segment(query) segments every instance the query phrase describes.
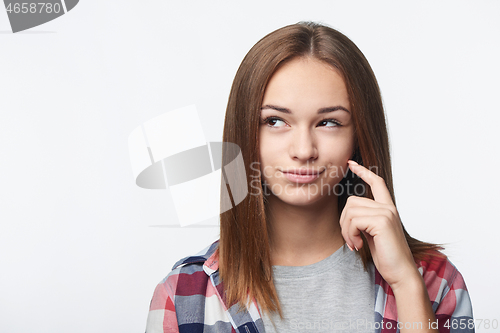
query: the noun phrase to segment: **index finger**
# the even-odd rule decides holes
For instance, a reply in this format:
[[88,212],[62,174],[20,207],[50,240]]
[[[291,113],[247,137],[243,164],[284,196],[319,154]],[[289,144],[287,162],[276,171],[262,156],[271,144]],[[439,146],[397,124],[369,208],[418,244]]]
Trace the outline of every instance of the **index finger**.
[[364,181],[369,185],[372,191],[373,195],[375,201],[382,203],[389,204],[393,204],[392,198],[389,191],[383,178],[374,173],[370,170],[354,161],[348,160],[349,168]]

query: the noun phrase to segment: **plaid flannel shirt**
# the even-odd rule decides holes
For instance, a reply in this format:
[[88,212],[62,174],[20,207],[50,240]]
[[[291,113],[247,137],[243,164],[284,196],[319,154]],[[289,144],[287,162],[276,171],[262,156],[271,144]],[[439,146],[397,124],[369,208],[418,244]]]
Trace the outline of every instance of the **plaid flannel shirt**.
[[[146,333],[188,333],[202,332],[207,333],[218,332],[265,333],[264,324],[255,300],[251,301],[245,311],[238,312],[238,304],[228,308],[224,301],[224,289],[219,277],[217,252],[218,240],[211,245],[196,255],[183,258],[175,264],[171,273],[157,285],[150,306],[146,329]],[[445,258],[436,258],[429,262],[417,262],[418,269],[424,279],[437,321],[438,332],[474,332],[474,326],[471,302],[462,276],[451,262]],[[375,290],[374,329],[375,333],[399,332],[395,297],[389,285],[375,268]]]

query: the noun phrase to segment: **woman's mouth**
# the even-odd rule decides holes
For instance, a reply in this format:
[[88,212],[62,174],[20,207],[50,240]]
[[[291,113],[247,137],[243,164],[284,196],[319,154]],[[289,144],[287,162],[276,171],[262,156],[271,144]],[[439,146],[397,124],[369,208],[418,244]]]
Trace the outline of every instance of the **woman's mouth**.
[[319,176],[324,170],[320,172],[316,170],[297,169],[297,170],[282,171],[286,178],[291,181],[293,182],[300,183],[310,183],[319,178]]

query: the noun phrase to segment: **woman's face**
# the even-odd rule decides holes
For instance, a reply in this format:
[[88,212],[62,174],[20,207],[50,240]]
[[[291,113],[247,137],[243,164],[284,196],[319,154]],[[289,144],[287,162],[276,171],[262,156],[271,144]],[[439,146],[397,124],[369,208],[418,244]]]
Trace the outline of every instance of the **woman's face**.
[[347,161],[352,157],[354,149],[354,133],[347,91],[341,76],[327,64],[311,58],[297,58],[290,61],[277,70],[271,78],[265,92],[261,112],[261,121],[259,129],[261,170],[263,180],[266,184],[265,190],[288,204],[304,206],[317,202],[332,194],[340,195],[342,190],[336,186],[347,172]]

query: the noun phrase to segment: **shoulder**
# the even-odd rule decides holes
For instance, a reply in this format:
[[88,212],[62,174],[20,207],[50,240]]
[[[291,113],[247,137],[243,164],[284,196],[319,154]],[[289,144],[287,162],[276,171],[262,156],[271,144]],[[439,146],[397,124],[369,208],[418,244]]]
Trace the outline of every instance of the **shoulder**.
[[425,282],[428,288],[436,285],[440,285],[444,284],[451,285],[455,280],[460,273],[454,264],[450,261],[448,257],[437,252],[435,256],[428,256],[421,260],[416,260],[417,267]]
[[181,259],[175,263],[172,269],[172,270],[176,270],[178,268],[192,264],[194,264],[203,265],[215,252],[217,250],[219,241],[218,240],[206,247],[204,249],[193,255],[188,256]]
[[187,296],[204,293],[204,288],[208,281],[210,272],[205,265],[214,255],[218,247],[218,241],[216,241],[199,252],[193,255],[185,257],[177,261],[172,268],[172,271],[158,284],[157,288],[164,288],[170,296]]
[[[186,327],[193,325],[203,324],[203,316],[198,314],[198,320],[193,323],[192,316],[195,311],[203,312],[205,299],[199,295],[207,297],[207,290],[212,290],[206,287],[210,278],[204,268],[206,263],[215,253],[219,242],[215,242],[195,255],[186,257],[178,261],[174,266],[169,274],[156,286],[150,305],[150,310],[148,316],[146,332],[150,333],[157,332],[178,332],[179,325],[183,325]],[[176,313],[179,309],[183,309],[180,313]],[[190,297],[177,297],[179,296],[192,296]]]
[[431,256],[417,262],[417,266],[424,280],[430,299],[433,304],[433,308],[436,314],[445,313],[458,317],[472,317],[472,309],[471,302],[464,278],[456,266],[452,263],[448,257],[443,256]]
[[418,269],[422,276],[429,292],[431,300],[439,299],[445,296],[444,294],[437,294],[438,292],[445,293],[449,292],[451,288],[456,289],[462,289],[466,290],[465,282],[461,274],[455,265],[451,262],[449,258],[439,252],[432,256],[428,256],[422,260],[417,260],[416,262]]

